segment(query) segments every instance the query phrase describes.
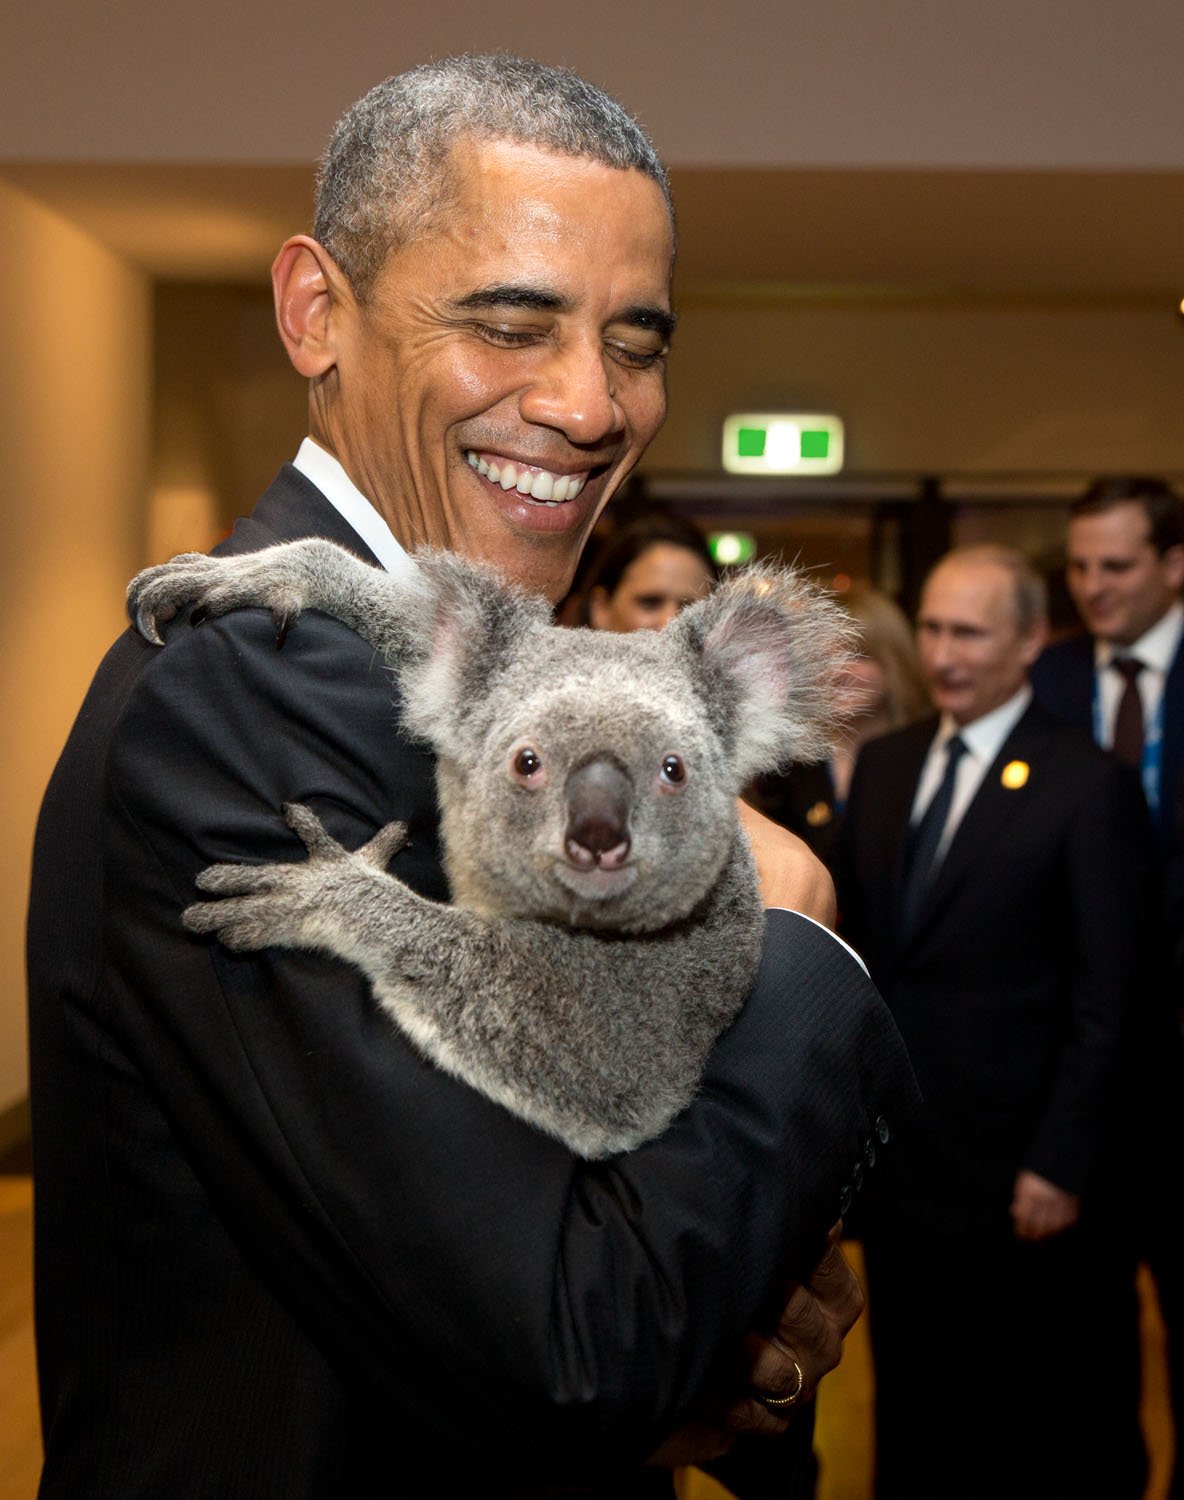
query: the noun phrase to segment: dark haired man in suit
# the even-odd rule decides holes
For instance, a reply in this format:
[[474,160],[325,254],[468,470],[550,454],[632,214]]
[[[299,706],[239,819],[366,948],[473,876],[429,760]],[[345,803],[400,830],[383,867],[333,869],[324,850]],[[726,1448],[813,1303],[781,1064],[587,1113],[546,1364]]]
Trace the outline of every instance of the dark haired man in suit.
[[[41,1498],[324,1500],[369,1496],[632,1494],[659,1465],[718,1453],[739,1430],[779,1433],[837,1353],[861,1297],[828,1235],[857,1162],[913,1100],[913,1084],[898,1036],[858,964],[833,936],[801,914],[771,914],[765,965],[744,1013],[717,1046],[698,1099],[660,1139],[613,1161],[588,1164],[429,1064],[388,1024],[349,965],[278,951],[240,957],[186,935],[179,917],[210,862],[300,859],[279,811],[288,799],[310,803],[339,841],[356,848],[389,819],[406,820],[412,837],[393,868],[423,894],[444,899],[431,757],[401,732],[387,674],[361,639],[325,616],[306,615],[278,654],[268,615],[247,610],[194,631],[180,626],[162,651],[128,634],[108,653],[53,779],[39,826],[29,932],[39,1360],[46,1455]],[[558,600],[599,511],[633,467],[664,417],[673,233],[664,172],[644,134],[616,103],[568,71],[498,55],[433,63],[377,86],[340,123],[321,174],[315,235],[290,238],[273,266],[278,323],[290,360],[309,381],[310,436],[227,546],[240,552],[303,536],[328,536],[391,571],[412,566],[406,550],[427,542],[496,564],[523,586]],[[769,903],[826,906],[827,892],[762,833]]]
[[[860,949],[903,1031],[925,1100],[918,1127],[886,1166],[865,1232],[876,1377],[878,1500],[1080,1495],[1139,1498],[1143,1481],[1137,1426],[1109,1419],[1093,1431],[1095,1407],[1137,1362],[1136,1322],[1129,1298],[1121,1343],[1090,1348],[1086,1341],[1097,1307],[1123,1295],[1121,1256],[1115,1273],[1107,1208],[1115,1165],[1116,1089],[1137,978],[1149,876],[1150,836],[1134,777],[1075,731],[1036,708],[1026,677],[1047,636],[1042,584],[1018,552],[979,546],[948,553],[926,581],[916,625],[922,665],[939,716],[870,742],[857,761],[842,839],[839,893],[845,935]],[[936,1320],[914,1296],[909,1260],[921,1242],[940,1249],[938,1264],[966,1296],[958,1317]]]
[[[1179,1120],[1184,1100],[1184,1055],[1180,1033],[1182,997],[1178,954],[1184,942],[1181,919],[1180,872],[1184,859],[1184,607],[1184,504],[1167,482],[1151,476],[1129,475],[1097,479],[1072,506],[1068,525],[1065,568],[1068,587],[1088,632],[1051,645],[1033,666],[1032,681],[1038,702],[1051,714],[1077,725],[1138,772],[1156,832],[1164,887],[1164,929],[1150,983],[1157,1004],[1148,1016],[1131,1071],[1130,1131],[1133,1160],[1139,1164],[1138,1190],[1133,1195],[1143,1232],[1139,1248],[1152,1266],[1167,1327],[1178,1454],[1184,1431],[1184,1244],[1179,1229],[1179,1195],[1164,1188],[1176,1178],[1184,1139]],[[1184,1460],[1178,1457],[1171,1494],[1184,1497]]]

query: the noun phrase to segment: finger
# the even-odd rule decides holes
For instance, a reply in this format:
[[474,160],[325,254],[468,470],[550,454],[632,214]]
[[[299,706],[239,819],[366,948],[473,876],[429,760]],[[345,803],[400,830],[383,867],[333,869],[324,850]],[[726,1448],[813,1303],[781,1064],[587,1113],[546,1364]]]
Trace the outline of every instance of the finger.
[[393,821],[385,826],[357,852],[366,861],[380,868],[385,868],[393,854],[403,847],[407,841],[407,824],[401,821]]
[[310,854],[317,854],[321,856],[341,856],[345,852],[340,844],[327,833],[319,819],[307,806],[297,803],[285,803],[283,807],[284,818],[289,827],[297,834]]
[[739,1436],[750,1435],[771,1437],[780,1435],[787,1429],[793,1411],[797,1408],[791,1408],[781,1415],[776,1414],[763,1405],[753,1396],[734,1403],[725,1414],[725,1423],[729,1431]]
[[217,935],[230,924],[242,919],[245,903],[250,898],[230,898],[218,901],[195,903],[182,912],[182,921],[188,931],[201,935]]
[[[823,1307],[838,1323],[844,1336],[849,1331],[863,1311],[865,1303],[862,1287],[845,1259],[837,1236],[828,1238],[827,1248],[811,1274],[808,1285]],[[841,1230],[841,1222],[836,1228]]]
[[272,882],[271,867],[255,865],[227,864],[218,864],[206,868],[196,878],[196,884],[200,890],[218,896],[232,896],[248,894],[267,889]]
[[[767,1340],[750,1337],[748,1346],[750,1355],[749,1376],[758,1403],[769,1406],[769,1397],[774,1404],[770,1408],[775,1415],[785,1416],[791,1407],[808,1400],[813,1393],[813,1386],[808,1386],[805,1365],[796,1350],[776,1338]],[[789,1404],[778,1405],[781,1401]]]

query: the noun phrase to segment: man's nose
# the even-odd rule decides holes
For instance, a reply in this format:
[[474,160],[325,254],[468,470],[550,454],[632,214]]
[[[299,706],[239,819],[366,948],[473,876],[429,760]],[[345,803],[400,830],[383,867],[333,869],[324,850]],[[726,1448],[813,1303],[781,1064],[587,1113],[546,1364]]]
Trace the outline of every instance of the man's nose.
[[535,371],[533,380],[520,399],[520,413],[527,422],[560,430],[572,443],[586,445],[601,441],[624,428],[624,415],[616,401],[612,387],[613,369],[599,339],[572,341],[557,347]]

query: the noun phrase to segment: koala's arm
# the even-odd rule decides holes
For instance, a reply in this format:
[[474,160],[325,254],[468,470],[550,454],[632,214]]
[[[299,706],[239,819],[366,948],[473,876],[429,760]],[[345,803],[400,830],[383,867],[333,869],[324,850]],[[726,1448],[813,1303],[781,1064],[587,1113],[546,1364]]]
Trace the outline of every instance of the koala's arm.
[[257,552],[220,557],[188,553],[140,572],[127,587],[127,611],[139,634],[154,644],[162,644],[158,626],[172,618],[184,604],[194,604],[194,621],[220,616],[243,607],[261,607],[271,610],[279,644],[303,611],[313,609],[329,614],[357,632],[388,660],[394,660],[404,643],[408,610],[416,608],[416,581],[409,566],[407,575],[396,577],[366,563],[333,542],[315,537],[269,547]]
[[749,905],[738,898],[748,890],[746,864],[728,865],[715,911],[660,937],[637,936],[624,942],[545,923],[482,917],[463,908],[426,901],[385,869],[406,838],[403,824],[391,823],[361,848],[350,852],[332,838],[309,808],[291,805],[285,819],[309,850],[303,864],[217,864],[198,877],[199,888],[216,899],[189,907],[183,917],[191,932],[215,935],[233,951],[246,952],[274,946],[321,951],[355,964],[369,979],[378,1000],[410,1039],[434,1062],[585,1156],[598,1157],[632,1148],[661,1131],[692,1098],[710,1047],[737,1009],[756,967],[759,937]]

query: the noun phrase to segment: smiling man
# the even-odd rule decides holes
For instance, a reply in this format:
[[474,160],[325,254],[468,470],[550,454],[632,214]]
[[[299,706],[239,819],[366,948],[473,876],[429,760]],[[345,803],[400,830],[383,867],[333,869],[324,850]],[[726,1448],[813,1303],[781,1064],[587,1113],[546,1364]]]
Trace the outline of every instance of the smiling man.
[[[829,1232],[868,1162],[915,1103],[898,1033],[856,960],[808,915],[829,893],[772,831],[753,829],[767,899],[808,913],[770,912],[762,971],[741,1016],[716,1047],[696,1102],[657,1140],[607,1163],[589,1164],[429,1064],[388,1023],[351,967],[280,951],[244,958],[186,935],[179,917],[209,863],[299,858],[280,807],[301,800],[351,848],[397,817],[411,833],[393,868],[422,894],[445,900],[431,756],[402,732],[389,678],[362,640],[326,616],[304,615],[279,653],[267,614],[246,610],[193,631],[179,624],[159,653],[129,632],[104,661],[48,792],[38,835],[29,933],[39,1356],[46,1455],[41,1499],[490,1495],[627,1494],[672,1484],[659,1466],[718,1454],[740,1433],[779,1435],[836,1357],[861,1298]],[[665,175],[645,135],[619,106],[573,74],[508,57],[469,57],[426,66],[378,86],[342,119],[321,171],[315,235],[289,239],[274,265],[278,327],[293,364],[310,382],[310,437],[225,546],[239,553],[304,536],[325,536],[394,571],[423,543],[480,557],[553,601],[563,594],[593,522],[664,417],[673,234]],[[810,1429],[799,1417],[781,1442],[750,1443],[745,1493],[798,1494],[810,1479],[793,1461]]]
[[[917,617],[918,652],[938,716],[870,742],[858,757],[842,832],[839,889],[844,934],[859,948],[902,1029],[925,1100],[916,1131],[883,1169],[874,1213],[864,1225],[876,1380],[877,1500],[964,1500],[1092,1494],[1138,1500],[1144,1486],[1135,1407],[1120,1404],[1139,1363],[1124,1213],[1117,1213],[1120,1069],[1132,1016],[1146,998],[1140,982],[1151,863],[1150,834],[1133,776],[1074,730],[1036,708],[1026,676],[1046,634],[1043,584],[1017,551],[984,545],[948,553],[926,580]],[[1083,1396],[1082,1373],[1105,1348],[1107,1413],[1102,1423]],[[909,1265],[920,1242],[934,1251],[933,1276],[945,1297],[916,1299]],[[957,1320],[932,1314],[961,1287],[967,1293]]]

